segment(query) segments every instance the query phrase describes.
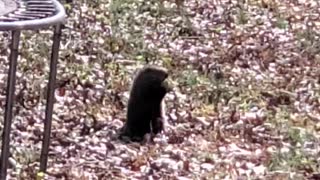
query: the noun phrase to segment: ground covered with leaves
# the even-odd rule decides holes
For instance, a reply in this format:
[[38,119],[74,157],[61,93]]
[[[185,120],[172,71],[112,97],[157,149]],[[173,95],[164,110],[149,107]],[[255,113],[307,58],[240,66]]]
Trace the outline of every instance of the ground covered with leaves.
[[[177,0],[173,1],[150,0],[79,0],[65,6],[68,13],[67,23],[63,31],[58,69],[50,153],[46,177],[50,179],[211,179],[289,179],[320,178],[320,33],[320,3],[316,0],[253,0],[243,1],[221,0]],[[40,30],[41,33],[26,31],[22,33],[17,78],[11,146],[11,153],[9,174],[11,178],[24,179],[34,179],[38,170],[44,119],[46,88],[48,76],[52,31]],[[143,144],[133,143],[126,144],[116,139],[117,132],[125,121],[126,107],[130,85],[137,70],[147,63],[162,66],[169,70],[175,88],[165,99],[167,110],[168,126],[165,133],[159,135],[151,142]],[[0,78],[1,130],[3,127],[3,118],[5,99],[10,37],[8,33],[2,33],[0,37]]]

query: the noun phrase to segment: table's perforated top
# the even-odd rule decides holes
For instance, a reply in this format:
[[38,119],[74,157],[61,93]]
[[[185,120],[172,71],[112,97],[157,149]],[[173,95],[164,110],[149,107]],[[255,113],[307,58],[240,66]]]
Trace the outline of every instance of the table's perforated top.
[[56,0],[0,0],[0,31],[7,30],[35,29],[43,28],[52,25],[62,22],[65,18],[65,12],[63,6]]
[[1,16],[10,12],[11,12],[17,8],[17,6],[16,2],[9,0],[0,0],[0,16]]

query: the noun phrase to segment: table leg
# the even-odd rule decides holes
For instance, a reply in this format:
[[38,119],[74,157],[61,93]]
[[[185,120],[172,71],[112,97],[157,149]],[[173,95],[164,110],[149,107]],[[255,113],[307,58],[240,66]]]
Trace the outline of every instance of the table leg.
[[61,25],[56,25],[54,31],[52,50],[50,66],[49,83],[48,81],[47,97],[44,127],[44,131],[43,142],[41,151],[40,162],[40,172],[46,172],[47,166],[48,155],[50,142],[51,129],[52,121],[52,117],[54,101],[55,84],[57,71],[57,63],[58,59],[60,42],[61,36]]
[[10,48],[11,49],[9,61],[9,67],[6,94],[6,101],[4,119],[4,126],[2,136],[1,162],[0,163],[0,178],[1,180],[5,180],[6,178],[7,173],[8,161],[10,153],[10,138],[12,119],[13,115],[12,112],[14,97],[15,90],[16,72],[17,61],[18,55],[18,51],[20,35],[20,31],[16,30],[12,32],[12,38]]

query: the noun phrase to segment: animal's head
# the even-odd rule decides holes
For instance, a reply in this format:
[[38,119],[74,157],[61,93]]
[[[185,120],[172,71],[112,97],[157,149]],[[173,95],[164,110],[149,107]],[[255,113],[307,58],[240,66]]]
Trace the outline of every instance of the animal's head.
[[167,69],[160,67],[148,65],[141,69],[135,81],[136,82],[135,87],[136,88],[141,88],[141,92],[144,93],[149,96],[156,95],[154,96],[159,95],[163,96],[168,92],[172,90],[171,84],[168,80],[168,76],[169,76]]

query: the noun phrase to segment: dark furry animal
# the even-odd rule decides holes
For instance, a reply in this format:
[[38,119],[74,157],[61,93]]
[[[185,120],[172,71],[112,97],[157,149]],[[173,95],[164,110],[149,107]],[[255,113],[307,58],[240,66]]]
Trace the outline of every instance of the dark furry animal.
[[168,76],[168,72],[163,68],[152,66],[147,66],[138,72],[138,73],[133,83],[131,90],[128,104],[127,115],[127,120],[125,124],[122,128],[120,134],[120,139],[124,140],[139,141],[144,140],[144,136],[148,133],[156,134],[160,132],[164,129],[164,124],[162,114],[162,101],[167,92],[169,92],[171,89],[169,85],[166,80]]

